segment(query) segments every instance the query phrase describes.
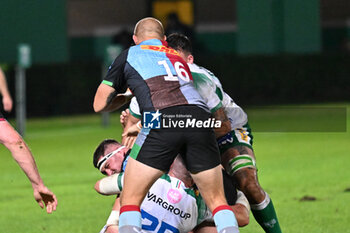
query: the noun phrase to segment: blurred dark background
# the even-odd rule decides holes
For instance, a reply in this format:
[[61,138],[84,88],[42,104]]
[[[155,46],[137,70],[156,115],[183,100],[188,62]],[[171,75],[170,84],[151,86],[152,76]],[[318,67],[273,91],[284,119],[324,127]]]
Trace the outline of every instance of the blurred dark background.
[[[18,58],[17,45],[23,43],[30,45],[32,53],[32,66],[26,70],[27,92],[27,113],[29,117],[91,113],[94,93],[110,60],[106,54],[107,47],[114,44],[120,49],[130,46],[133,27],[138,20],[147,16],[154,16],[162,21],[168,34],[175,31],[183,32],[193,40],[195,62],[213,71],[221,80],[225,89],[239,105],[247,105],[337,102],[350,100],[350,0],[268,0],[264,1],[248,0],[150,0],[146,1],[132,0],[69,0],[43,1],[12,0],[0,3],[0,63],[6,74],[11,92],[14,98],[15,68]],[[8,117],[14,116],[12,112]]]

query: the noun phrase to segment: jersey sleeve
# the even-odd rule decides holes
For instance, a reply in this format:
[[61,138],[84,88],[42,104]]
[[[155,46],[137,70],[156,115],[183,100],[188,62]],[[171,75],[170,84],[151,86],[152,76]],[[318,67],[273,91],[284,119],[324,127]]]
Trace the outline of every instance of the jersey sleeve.
[[197,225],[205,221],[214,221],[212,213],[205,203],[203,199],[199,203],[197,199],[198,212],[198,216]]
[[204,200],[200,194],[195,196],[197,206],[198,214],[197,225],[205,221],[213,221],[213,217],[211,212],[209,208],[206,204]]
[[115,60],[109,68],[106,76],[102,82],[103,83],[114,88],[115,89],[117,93],[123,93],[125,92],[127,88],[127,84],[125,76],[124,71],[125,66],[128,53],[128,50],[124,50]]
[[139,119],[141,119],[141,115],[139,105],[137,101],[136,97],[133,97],[131,100],[129,107],[129,111],[131,115]]
[[216,90],[217,88],[214,82],[211,81],[205,74],[201,73],[192,72],[191,71],[194,82],[194,84],[197,90],[202,97],[212,113],[214,112],[222,106],[221,100],[219,96],[217,95]]

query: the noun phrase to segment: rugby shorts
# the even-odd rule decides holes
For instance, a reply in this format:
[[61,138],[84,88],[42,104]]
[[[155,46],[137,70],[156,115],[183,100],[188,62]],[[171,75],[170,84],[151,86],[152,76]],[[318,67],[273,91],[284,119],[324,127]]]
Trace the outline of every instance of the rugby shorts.
[[220,154],[222,154],[228,149],[239,145],[248,147],[253,150],[252,144],[253,146],[253,136],[251,130],[251,129],[248,123],[247,123],[241,127],[237,128],[236,128],[229,133],[229,135],[227,135],[220,139],[218,139],[219,143]]
[[[150,129],[142,128],[131,151],[130,156],[140,162],[157,169],[167,172],[175,158],[179,153],[183,158],[187,168],[191,173],[195,173],[213,168],[220,164],[220,156],[214,132],[212,128],[168,128],[162,127],[159,129]],[[195,105],[182,105],[180,106],[175,106],[164,109],[161,110],[162,116],[181,115],[188,115],[198,120],[205,120],[213,117],[211,114],[203,109]]]
[[0,112],[0,121],[5,121],[6,120],[1,111]]

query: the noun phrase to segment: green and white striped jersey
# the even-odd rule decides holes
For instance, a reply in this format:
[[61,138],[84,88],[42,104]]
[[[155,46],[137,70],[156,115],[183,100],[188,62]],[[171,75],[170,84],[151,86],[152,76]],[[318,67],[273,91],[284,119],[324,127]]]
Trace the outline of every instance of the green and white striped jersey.
[[[159,232],[171,232],[186,233],[192,230],[197,225],[205,220],[209,220],[213,221],[211,212],[206,205],[199,192],[190,188],[186,188],[182,181],[174,177],[165,174],[153,184],[141,205],[142,223],[143,232],[150,232],[154,233]],[[120,190],[122,190],[123,182],[123,173],[120,173],[118,179],[118,185]]]
[[219,80],[213,73],[208,70],[193,63],[194,64],[188,64],[194,81],[195,86],[197,90],[205,101],[211,111],[211,112],[215,112],[218,108],[223,107],[231,123],[231,129],[239,128],[246,124],[248,120],[247,115],[240,106],[237,105],[227,93],[225,93]]

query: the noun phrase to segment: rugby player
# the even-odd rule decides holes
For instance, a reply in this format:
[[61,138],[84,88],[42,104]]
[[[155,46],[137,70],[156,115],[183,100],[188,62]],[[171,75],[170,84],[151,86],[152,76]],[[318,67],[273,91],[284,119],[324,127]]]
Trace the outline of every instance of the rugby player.
[[[213,224],[212,215],[194,186],[193,180],[186,169],[182,159],[179,155],[175,160],[168,173],[159,178],[152,186],[141,205],[142,221],[142,228],[143,232],[164,232],[166,231],[186,233],[194,229],[194,233],[201,232],[217,232]],[[123,179],[124,174],[121,172],[125,166],[127,156],[129,151],[115,140],[110,139],[102,141],[95,151],[93,162],[95,167],[108,176],[98,181],[95,186],[96,191],[102,194],[107,195],[119,194],[122,190],[124,184]],[[226,197],[237,218],[238,224],[241,227],[247,225],[249,221],[249,205],[247,200],[242,192],[236,192],[235,184],[230,179],[228,175],[224,173],[224,184]],[[118,203],[114,207],[106,224],[100,233],[105,233],[118,232]]]
[[[228,206],[225,196],[223,186],[219,152],[215,139],[214,131],[210,128],[200,130],[176,129],[176,131],[164,129],[143,129],[139,134],[131,152],[124,175],[125,184],[121,196],[121,205],[119,227],[120,233],[141,231],[141,216],[140,205],[153,183],[167,171],[180,150],[186,165],[199,189],[201,194],[214,216],[214,220],[219,233],[224,231],[228,233],[239,232],[237,222],[232,209]],[[124,93],[128,87],[137,98],[140,105],[141,113],[148,112],[153,112],[154,116],[161,114],[190,114],[198,121],[203,122],[211,117],[210,113],[202,98],[194,87],[188,66],[175,50],[168,48],[165,39],[163,25],[157,20],[151,17],[140,20],[135,26],[133,38],[136,45],[124,51],[119,55],[111,66],[106,77],[97,90],[93,104],[95,112],[112,111],[117,108],[116,103],[118,93]]]
[[[188,64],[192,74],[196,88],[204,99],[210,110],[214,113],[215,117],[221,117],[221,119],[226,119],[220,110],[223,109],[229,120],[230,124],[230,131],[226,132],[228,127],[216,133],[222,159],[223,166],[227,172],[237,180],[239,187],[247,197],[251,206],[252,212],[256,220],[267,233],[280,233],[281,231],[275,210],[272,202],[269,196],[261,187],[258,181],[256,163],[252,145],[253,143],[253,137],[248,122],[247,114],[237,105],[227,93],[225,93],[219,80],[212,72],[202,67],[197,66],[194,62],[194,58],[192,54],[192,47],[190,42],[186,36],[177,33],[169,35],[167,39],[169,46],[177,50],[180,55]],[[141,119],[138,104],[135,98],[132,98],[129,109],[131,115],[130,120],[134,126],[128,126],[128,130],[123,135],[127,137],[123,141],[127,145],[132,140],[134,132],[139,130],[140,124],[136,118]],[[122,115],[126,115],[125,111]]]
[[216,106],[223,106],[225,112],[231,123],[232,131],[223,136],[219,136],[218,141],[223,164],[227,172],[237,180],[239,187],[247,197],[251,206],[252,212],[256,220],[266,233],[281,233],[281,231],[275,210],[271,199],[267,193],[262,189],[258,181],[257,174],[256,161],[252,145],[253,143],[253,137],[248,122],[247,114],[237,105],[227,93],[225,93],[219,80],[212,72],[202,67],[197,66],[194,61],[191,44],[186,36],[178,34],[171,34],[167,40],[170,47],[176,49],[188,64],[192,73],[193,78],[197,89],[203,98],[209,103],[208,105],[212,110]]
[[[57,202],[56,196],[45,186],[39,172],[32,154],[29,148],[23,139],[19,134],[6,120],[0,110],[0,143],[2,144],[11,152],[12,156],[26,175],[31,183],[33,190],[34,197],[37,202],[41,208],[47,207],[46,208],[47,213],[51,213],[56,210]],[[4,74],[0,67],[0,93],[2,97],[2,101],[3,105],[5,111],[10,112],[12,109],[12,99],[8,90],[6,80]]]

